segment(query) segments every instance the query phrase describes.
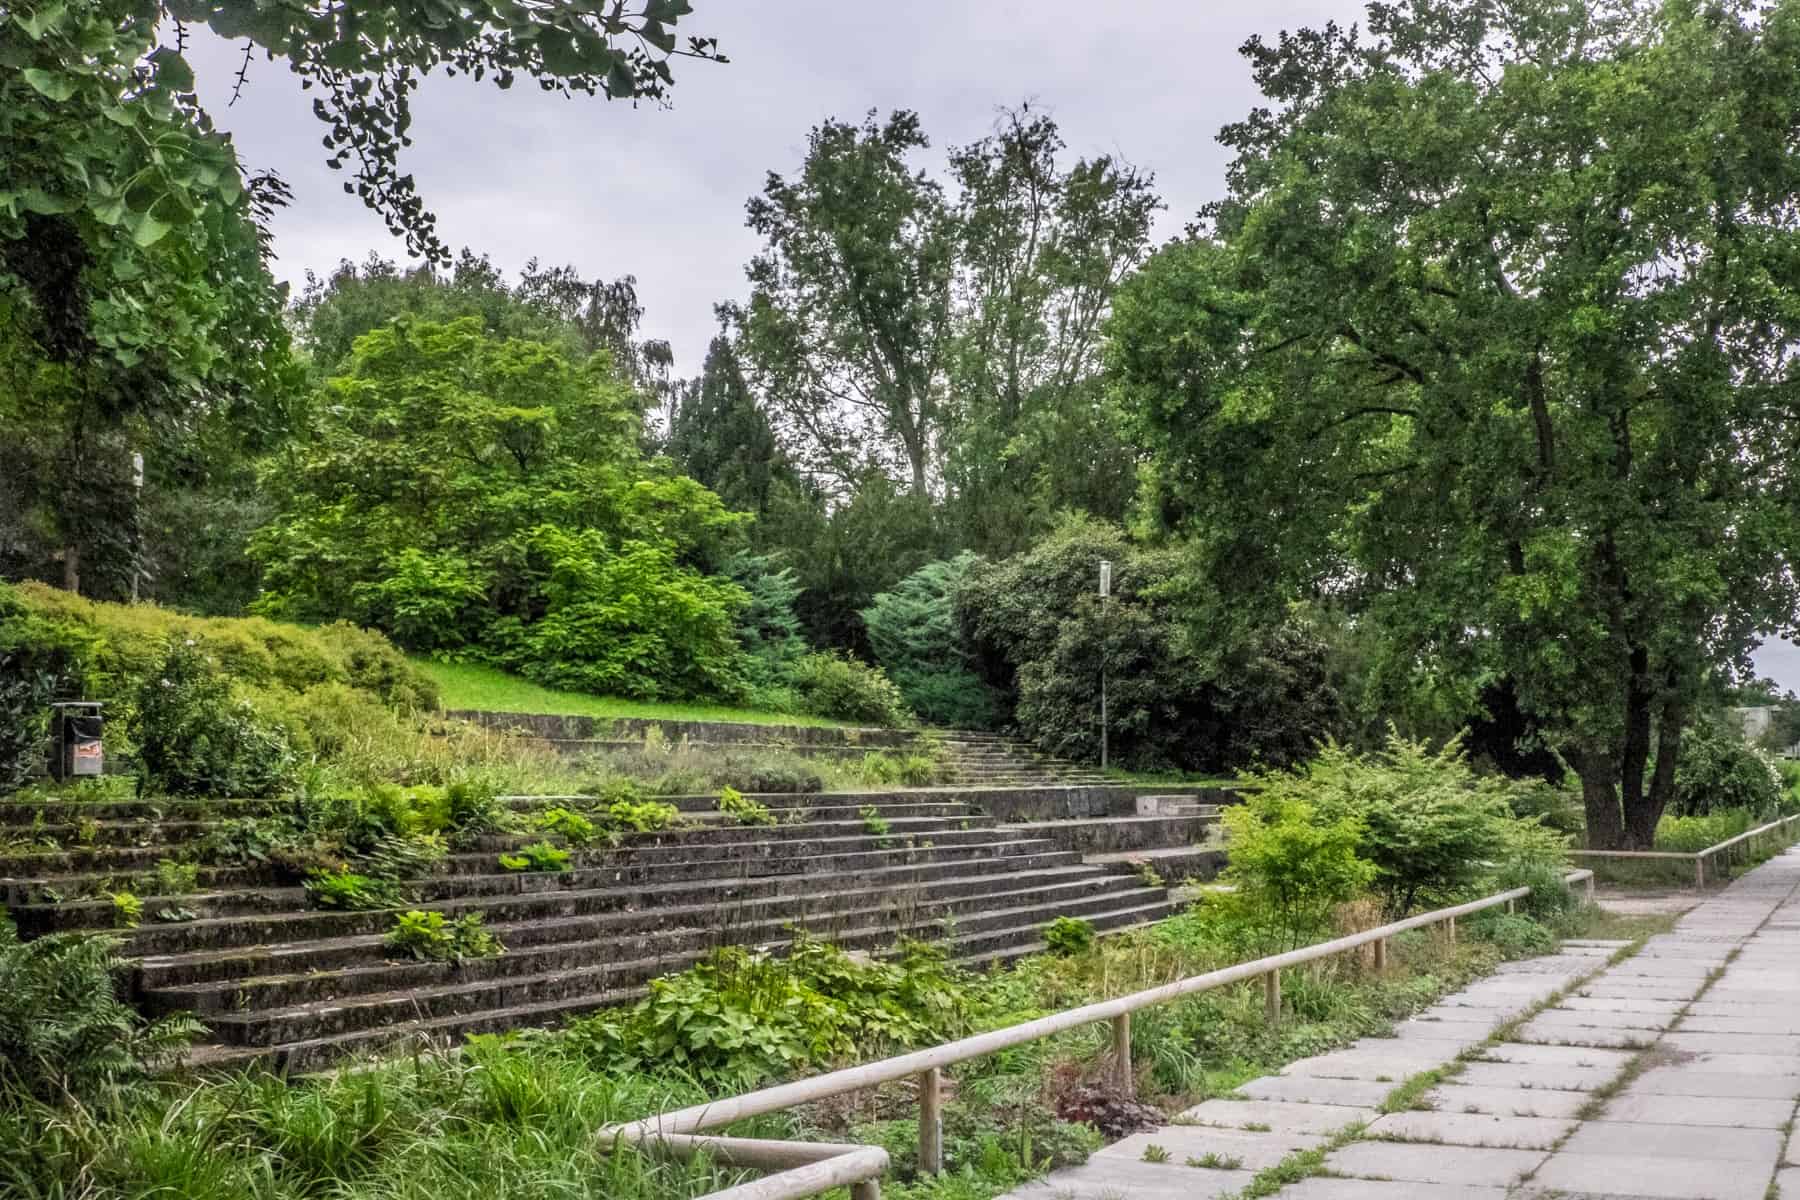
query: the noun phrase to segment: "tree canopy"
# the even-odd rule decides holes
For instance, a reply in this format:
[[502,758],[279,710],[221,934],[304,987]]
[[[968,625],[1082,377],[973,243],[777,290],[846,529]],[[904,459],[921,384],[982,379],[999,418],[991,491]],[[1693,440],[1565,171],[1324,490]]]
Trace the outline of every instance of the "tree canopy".
[[1800,3],[1501,0],[1405,0],[1370,5],[1367,35],[1330,25],[1244,48],[1269,103],[1222,135],[1235,152],[1228,195],[1121,291],[1109,329],[1111,371],[1157,457],[1154,511],[1186,536],[1222,607],[1318,590],[1352,598],[1389,646],[1389,662],[1463,695],[1501,674],[1582,774],[1591,842],[1646,847],[1673,788],[1682,730],[1710,677],[1743,669],[1759,636],[1795,632],[1800,503],[1791,475],[1800,447],[1800,316],[1792,281],[1800,277],[1800,165],[1791,138],[1800,116]]

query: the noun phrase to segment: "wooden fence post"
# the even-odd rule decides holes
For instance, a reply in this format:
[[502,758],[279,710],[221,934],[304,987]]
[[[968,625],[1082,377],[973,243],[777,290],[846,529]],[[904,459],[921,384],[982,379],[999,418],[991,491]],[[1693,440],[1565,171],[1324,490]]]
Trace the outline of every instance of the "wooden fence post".
[[1131,1015],[1126,1011],[1113,1019],[1114,1080],[1116,1089],[1127,1098],[1135,1097],[1135,1080],[1131,1055]]
[[918,1075],[919,1109],[919,1135],[918,1168],[921,1173],[935,1175],[941,1173],[943,1164],[942,1121],[942,1074],[939,1068],[930,1068]]
[[1281,984],[1279,971],[1271,971],[1264,976],[1265,984],[1265,1013],[1267,1021],[1272,1025],[1279,1023],[1281,1018]]

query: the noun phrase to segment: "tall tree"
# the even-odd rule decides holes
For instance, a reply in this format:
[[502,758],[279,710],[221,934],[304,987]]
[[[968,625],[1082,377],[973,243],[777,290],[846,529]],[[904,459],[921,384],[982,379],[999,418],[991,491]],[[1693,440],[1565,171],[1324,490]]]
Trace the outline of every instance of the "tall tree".
[[910,166],[908,157],[930,145],[915,113],[899,111],[880,123],[871,111],[860,126],[829,120],[811,130],[806,160],[793,180],[771,172],[762,194],[748,203],[748,223],[767,243],[747,268],[753,292],[745,310],[726,310],[741,330],[757,382],[808,466],[848,486],[871,466],[903,472],[916,496],[927,496],[936,470],[943,422],[944,376],[951,333],[949,292],[955,242],[941,186]]
[[1115,376],[1158,450],[1162,517],[1193,535],[1204,578],[1230,606],[1319,587],[1354,596],[1403,660],[1466,691],[1502,674],[1580,772],[1592,845],[1647,847],[1669,797],[1689,708],[1712,676],[1743,670],[1759,635],[1792,632],[1797,622],[1800,500],[1792,469],[1800,450],[1800,155],[1800,3],[1795,0],[1403,0],[1369,5],[1367,38],[1331,25],[1244,48],[1269,103],[1222,135],[1236,152],[1227,199],[1207,210],[1195,235],[1162,251],[1119,296],[1110,331]]
[[993,553],[1016,553],[1031,535],[1048,529],[1056,510],[1074,506],[1111,519],[1120,519],[1135,487],[1135,458],[1100,380],[1101,324],[1115,289],[1147,253],[1151,220],[1160,207],[1151,176],[1109,155],[1060,164],[1065,145],[1054,119],[1027,106],[1003,114],[993,135],[951,152],[958,254],[955,293],[956,342],[950,368],[951,427],[946,470],[968,540]]
[[770,508],[771,490],[778,479],[793,476],[778,447],[772,428],[748,388],[730,338],[721,334],[710,342],[700,379],[683,392],[673,420],[667,449],[678,468],[719,495],[728,507],[761,515]]

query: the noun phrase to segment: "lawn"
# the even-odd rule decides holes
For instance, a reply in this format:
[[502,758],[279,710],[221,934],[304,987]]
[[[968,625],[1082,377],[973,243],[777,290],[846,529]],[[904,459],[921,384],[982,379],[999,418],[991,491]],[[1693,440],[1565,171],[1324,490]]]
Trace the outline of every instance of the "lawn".
[[697,702],[651,702],[554,690],[490,667],[413,658],[414,664],[437,683],[444,708],[586,716],[602,718],[643,718],[676,721],[709,721],[774,725],[840,726],[845,723],[807,716]]

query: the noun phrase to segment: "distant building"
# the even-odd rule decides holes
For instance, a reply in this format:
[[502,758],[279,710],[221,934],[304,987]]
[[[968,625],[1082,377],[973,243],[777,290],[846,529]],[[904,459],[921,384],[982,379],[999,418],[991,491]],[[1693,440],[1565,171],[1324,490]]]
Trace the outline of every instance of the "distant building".
[[[1766,705],[1734,708],[1726,710],[1738,724],[1743,737],[1753,744],[1762,744],[1762,740],[1771,730],[1777,710],[1775,706]],[[1782,749],[1779,753],[1785,758],[1800,759],[1800,742]]]

